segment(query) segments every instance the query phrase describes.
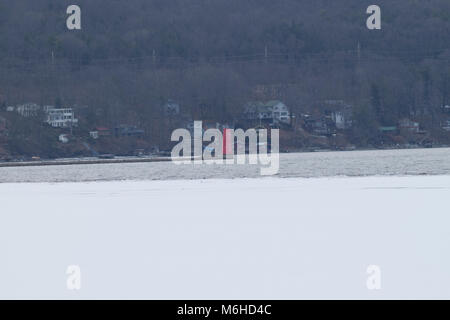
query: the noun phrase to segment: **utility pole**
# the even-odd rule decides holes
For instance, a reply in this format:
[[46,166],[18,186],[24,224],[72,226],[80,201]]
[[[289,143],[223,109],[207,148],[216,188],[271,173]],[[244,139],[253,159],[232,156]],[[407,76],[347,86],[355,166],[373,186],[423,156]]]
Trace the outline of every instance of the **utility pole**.
[[268,61],[268,47],[266,43],[265,48],[265,52],[264,54],[265,60],[266,65]]
[[364,99],[363,96],[363,71],[361,65],[361,45],[359,41],[357,42],[356,63],[355,78],[358,91],[358,96],[359,104],[362,104]]
[[356,66],[356,75],[359,83],[360,82],[361,84],[362,79],[362,75],[361,58],[361,46],[359,41],[358,40],[357,47],[357,54],[356,59],[357,57]]
[[358,69],[360,69],[361,57],[361,46],[359,41],[358,40],[357,49],[357,65]]
[[50,66],[48,68],[48,72],[49,82],[53,84],[54,82],[54,71],[53,73],[54,65],[54,61],[55,55],[54,57],[54,52],[52,49],[51,54]]
[[55,91],[56,91],[55,93],[58,97],[59,98],[60,93],[59,88],[59,84],[57,80],[55,69],[55,54],[53,50],[52,49],[51,56],[51,67],[50,65],[51,82],[53,85]]

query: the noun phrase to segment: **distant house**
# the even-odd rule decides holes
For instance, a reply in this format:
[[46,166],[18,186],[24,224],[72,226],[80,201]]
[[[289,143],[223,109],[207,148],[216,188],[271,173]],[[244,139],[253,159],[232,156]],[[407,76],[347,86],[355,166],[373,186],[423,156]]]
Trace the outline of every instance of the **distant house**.
[[72,108],[66,108],[56,109],[51,106],[47,106],[43,108],[47,116],[45,122],[46,122],[53,127],[58,128],[63,128],[74,127],[78,125],[78,119],[75,118],[74,112]]
[[341,130],[345,130],[351,128],[352,124],[352,114],[351,110],[345,109],[347,110],[344,110],[332,112],[331,116],[334,123],[337,129]]
[[217,129],[221,131],[222,131],[225,129],[231,129],[229,128],[233,127],[228,124],[223,124],[215,121],[211,121],[206,120],[202,121],[203,129],[205,131],[209,129]]
[[288,108],[285,104],[280,101],[276,100],[265,102],[253,102],[247,103],[244,107],[244,112],[243,119],[249,121],[264,123],[272,125],[281,123],[284,124],[290,124],[291,116],[290,112]]
[[63,143],[68,143],[69,141],[68,135],[66,134],[60,134],[59,137],[59,141]]
[[397,126],[381,126],[380,128],[379,126],[379,131],[382,133],[396,133],[398,129]]
[[206,130],[211,129],[218,129],[219,125],[219,123],[214,121],[211,121],[203,120],[202,123],[203,128],[202,129],[206,131]]
[[21,116],[26,117],[33,117],[37,116],[40,109],[40,106],[34,103],[27,103],[20,105],[16,106],[15,111],[17,111]]
[[110,136],[111,134],[111,130],[109,128],[105,127],[98,127],[94,129],[96,130],[94,131],[97,131],[100,137],[106,136]]
[[120,125],[114,129],[115,131],[115,136],[118,137],[127,137],[125,136],[132,137],[142,137],[144,134],[144,130],[140,129],[135,126],[124,125]]
[[90,132],[90,137],[94,139],[97,139],[101,137],[111,136],[111,131],[109,128],[103,127],[97,127],[91,131]]
[[92,139],[97,139],[99,138],[99,134],[98,131],[90,131],[89,134]]
[[50,105],[46,105],[42,107],[42,109],[46,114],[49,110],[58,109],[54,106]]
[[16,106],[7,106],[6,109],[7,112],[14,112],[16,108],[14,107]]
[[346,130],[352,127],[353,121],[352,119],[353,115],[352,109],[350,107],[346,107],[337,111],[333,111],[331,114],[332,121],[333,121],[337,129],[342,130]]
[[419,123],[411,120],[407,118],[403,119],[402,118],[399,122],[399,126],[400,130],[412,133],[418,133],[420,129],[420,127]]
[[346,129],[346,121],[345,116],[342,112],[338,111],[332,113],[332,119],[337,129]]
[[443,130],[448,131],[450,132],[450,119],[448,119],[446,120],[441,123],[441,127]]
[[[202,134],[203,133],[207,130],[212,129],[217,129],[222,132],[226,129],[232,129],[235,127],[231,125],[226,123],[220,123],[215,121],[207,120],[202,120],[204,121],[190,121],[185,124],[185,128],[193,135],[195,130],[201,130]],[[200,123],[201,122],[201,126],[195,127],[195,125],[199,125]]]
[[353,110],[352,112],[353,107],[349,104],[342,100],[326,100],[318,103],[324,110],[325,108],[325,113],[331,115],[331,119],[336,129],[341,130],[346,130],[352,127],[353,121],[352,122],[353,114]]
[[273,117],[274,121],[283,123],[288,124],[290,123],[291,115],[287,106],[283,103],[279,101],[275,100],[266,103],[266,107],[267,106],[272,109]]
[[180,112],[180,105],[174,101],[173,100],[169,100],[163,107],[164,113],[167,116],[171,116],[178,115]]
[[329,135],[333,133],[332,129],[330,127],[330,121],[324,116],[320,116],[302,115],[303,120],[305,125],[305,129],[310,132],[314,134],[322,136],[325,135]]
[[249,120],[266,120],[271,122],[273,119],[272,110],[262,102],[250,102],[252,103],[247,103],[244,108],[244,119]]

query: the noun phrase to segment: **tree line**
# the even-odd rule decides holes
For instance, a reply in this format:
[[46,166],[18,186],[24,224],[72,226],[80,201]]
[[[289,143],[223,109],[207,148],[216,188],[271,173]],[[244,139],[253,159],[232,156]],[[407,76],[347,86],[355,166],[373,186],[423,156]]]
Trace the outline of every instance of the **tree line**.
[[160,135],[164,121],[161,107],[169,99],[179,102],[183,113],[192,118],[207,120],[228,121],[238,117],[246,101],[280,99],[290,107],[295,114],[317,111],[317,101],[332,99],[344,100],[353,105],[358,124],[353,134],[364,144],[376,135],[378,127],[396,124],[402,117],[418,117],[427,130],[439,127],[441,106],[450,103],[450,2],[446,0],[414,1],[377,1],[382,10],[382,30],[368,30],[366,26],[366,9],[372,2],[363,0],[317,1],[299,0],[213,0],[116,0],[76,1],[83,11],[83,26],[81,30],[66,30],[66,9],[73,1],[60,0],[16,1],[0,4],[0,103],[4,105],[33,101],[37,103],[88,106],[85,128],[95,125],[113,126],[122,123],[132,123],[144,128],[148,139]]

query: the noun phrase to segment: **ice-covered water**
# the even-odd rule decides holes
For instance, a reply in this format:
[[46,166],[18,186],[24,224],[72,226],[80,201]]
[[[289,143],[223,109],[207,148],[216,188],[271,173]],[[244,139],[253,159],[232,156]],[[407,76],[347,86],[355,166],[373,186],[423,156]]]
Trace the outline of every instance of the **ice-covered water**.
[[[450,148],[434,149],[380,150],[371,151],[323,152],[285,154],[280,154],[280,164],[279,177],[306,177],[359,176],[384,175],[445,175],[450,174]],[[152,163],[102,164],[60,166],[28,167],[0,168],[0,183],[11,182],[66,182],[89,181],[138,180],[206,179],[215,178],[251,178],[260,176],[259,166],[255,165],[176,165],[171,162],[156,162]]]
[[[252,179],[94,182],[84,183],[42,183],[0,184],[0,255],[0,299],[331,299],[450,299],[450,242],[448,204],[450,176],[397,177]],[[81,290],[68,290],[67,266],[79,266]],[[380,286],[376,290],[366,285],[372,274],[367,271],[369,266],[378,266]]]

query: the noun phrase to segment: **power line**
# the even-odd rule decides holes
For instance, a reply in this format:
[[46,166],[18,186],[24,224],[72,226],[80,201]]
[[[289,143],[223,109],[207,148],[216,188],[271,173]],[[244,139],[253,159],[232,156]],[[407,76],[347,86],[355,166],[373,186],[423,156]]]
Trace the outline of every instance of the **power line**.
[[[450,61],[450,55],[446,56],[440,56],[441,52],[436,51],[431,53],[425,54],[425,51],[421,52],[413,52],[409,50],[395,51],[378,51],[374,52],[365,50],[361,51],[357,49],[353,50],[330,51],[318,53],[298,54],[270,53],[266,51],[262,54],[206,57],[158,56],[154,53],[150,56],[144,56],[128,58],[116,58],[90,59],[87,63],[83,64],[80,59],[61,59],[56,63],[53,54],[51,58],[46,60],[38,59],[21,62],[1,60],[0,67],[10,70],[29,71],[41,68],[45,70],[49,67],[59,69],[71,67],[75,70],[80,70],[95,67],[104,67],[112,65],[130,65],[147,64],[160,67],[193,67],[207,65],[226,65],[256,63],[262,62],[283,64],[290,63],[299,64],[307,62],[350,63],[356,56],[361,63],[366,62],[399,61],[403,63],[408,63],[408,60],[423,60]],[[396,53],[399,55],[389,56],[382,56],[387,53]]]
[[[87,64],[92,65],[107,63],[126,63],[150,61],[159,63],[166,63],[171,60],[180,60],[180,62],[197,63],[208,63],[212,61],[229,61],[242,59],[243,61],[254,60],[260,60],[262,57],[269,60],[278,57],[287,57],[293,56],[297,59],[309,59],[317,57],[322,57],[331,55],[348,54],[352,54],[356,55],[360,54],[357,49],[347,50],[336,50],[312,53],[269,53],[267,47],[265,47],[264,53],[258,53],[242,55],[198,56],[170,56],[158,55],[155,50],[149,55],[133,57],[119,57],[93,58],[89,59]],[[365,50],[365,52],[374,55],[394,55],[394,57],[384,57],[388,59],[400,57],[409,58],[420,58],[424,59],[429,58],[444,59],[449,59],[448,57],[440,58],[436,56],[450,50],[449,48],[440,49],[432,51],[428,50],[418,51],[406,50],[378,50],[374,51]],[[51,63],[52,59],[44,58],[22,57],[15,55],[16,59],[2,59],[0,66],[39,64]],[[81,63],[82,58],[61,58],[66,63],[77,64]],[[18,59],[23,61],[17,62]]]

